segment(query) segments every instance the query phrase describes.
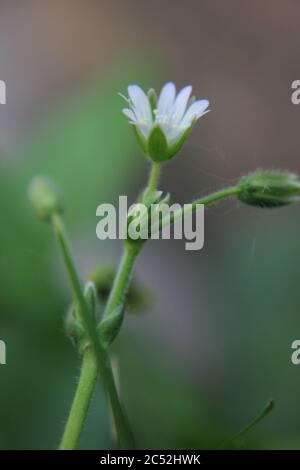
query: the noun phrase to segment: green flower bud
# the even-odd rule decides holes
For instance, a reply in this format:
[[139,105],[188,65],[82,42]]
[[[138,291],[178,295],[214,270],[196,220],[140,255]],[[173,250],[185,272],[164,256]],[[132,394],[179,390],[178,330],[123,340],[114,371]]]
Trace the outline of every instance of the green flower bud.
[[117,335],[122,325],[124,314],[125,309],[123,305],[119,305],[112,313],[112,314],[105,318],[103,318],[98,327],[98,332],[101,343],[104,348],[107,348],[113,341]]
[[247,204],[264,208],[271,208],[286,205],[299,200],[300,198],[300,180],[296,174],[286,172],[264,171],[258,171],[242,178],[238,185],[240,191],[238,195],[239,200]]
[[[102,267],[96,267],[90,271],[84,276],[85,280],[91,280],[96,287],[98,300],[101,305],[103,305],[107,302],[113,283],[116,273],[114,266],[104,266]],[[139,313],[149,307],[150,301],[150,293],[135,279],[133,279],[130,284],[129,290],[126,299],[126,307],[130,313]]]
[[95,318],[96,312],[97,298],[97,294],[96,287],[94,283],[90,281],[88,281],[85,286],[84,289],[84,295],[86,302],[88,305],[89,310],[92,317]]
[[84,329],[81,323],[77,317],[74,305],[71,305],[67,312],[65,319],[65,330],[67,335],[73,344],[76,347],[82,343],[82,341],[85,341],[86,337]]
[[55,212],[62,212],[62,198],[59,190],[51,179],[45,176],[36,176],[29,185],[28,194],[29,199],[33,207],[36,212],[37,216],[43,220],[49,220]]
[[[90,345],[90,341],[81,320],[79,315],[74,304],[72,304],[69,309],[66,316],[65,321],[65,326],[66,332],[69,337],[74,345],[78,348],[81,353]],[[93,282],[89,281],[84,287],[84,297],[86,302],[88,306],[89,312],[94,321],[96,321],[96,309],[97,303],[96,288]]]

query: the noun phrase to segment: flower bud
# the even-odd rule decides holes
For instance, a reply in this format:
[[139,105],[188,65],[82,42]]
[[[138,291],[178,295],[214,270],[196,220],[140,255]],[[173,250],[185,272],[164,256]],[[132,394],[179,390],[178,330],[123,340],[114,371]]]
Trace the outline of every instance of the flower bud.
[[[116,273],[116,269],[112,266],[101,266],[93,268],[84,277],[85,280],[92,281],[97,290],[97,299],[101,306],[107,302],[113,283]],[[126,298],[126,308],[128,309],[128,313],[139,313],[147,309],[151,301],[149,292],[134,278],[132,278]]]
[[53,181],[49,178],[45,176],[36,176],[32,181],[29,186],[28,193],[29,199],[33,207],[36,212],[37,216],[43,220],[49,220],[55,212],[62,212],[62,200],[60,192]]
[[[79,352],[82,353],[90,344],[90,340],[88,335],[83,325],[76,305],[72,304],[67,312],[65,320],[65,326],[66,332],[69,337],[74,345],[78,348]],[[97,303],[96,288],[93,282],[89,281],[84,285],[84,297],[88,307],[89,312],[94,322],[96,321],[96,313]]]
[[300,198],[300,180],[296,174],[286,172],[264,171],[258,171],[242,178],[239,183],[238,186],[240,190],[238,197],[241,201],[247,204],[264,208],[269,208],[283,206],[299,200]]
[[102,319],[97,328],[100,341],[103,347],[106,348],[110,345],[118,334],[122,325],[123,320],[124,316],[125,306],[120,304],[110,315]]
[[65,328],[67,335],[76,347],[81,344],[81,342],[85,340],[86,338],[85,332],[83,327],[81,323],[76,314],[75,306],[72,304],[69,308],[66,315],[65,320]]
[[97,297],[97,293],[95,284],[91,281],[88,281],[85,286],[84,289],[84,296],[90,312],[90,314],[94,319],[96,315]]

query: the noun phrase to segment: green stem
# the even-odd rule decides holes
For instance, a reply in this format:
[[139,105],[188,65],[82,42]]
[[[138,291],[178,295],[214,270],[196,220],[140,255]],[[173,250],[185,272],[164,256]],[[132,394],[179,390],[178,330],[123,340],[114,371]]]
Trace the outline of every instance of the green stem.
[[125,248],[122,256],[118,270],[115,277],[114,281],[107,304],[103,315],[103,319],[109,317],[117,307],[125,302],[128,290],[131,280],[135,261],[143,245],[138,242],[130,244],[125,244]]
[[55,213],[51,216],[55,234],[57,238],[68,275],[74,299],[78,307],[78,311],[82,322],[83,323],[92,342],[93,349],[98,350],[98,342],[94,326],[93,320],[90,314],[89,309],[85,300],[80,280],[75,267],[67,239],[62,219],[59,213]]
[[156,190],[158,184],[159,178],[160,173],[161,163],[157,162],[153,162],[151,168],[148,183],[144,193],[145,197],[150,195],[150,194]]
[[99,341],[96,329],[96,325],[91,316],[86,302],[78,275],[74,265],[67,239],[62,219],[58,213],[53,213],[52,220],[54,230],[60,246],[64,262],[68,273],[75,302],[78,306],[78,310],[83,324],[90,339],[92,348],[101,380],[105,391],[110,402],[119,441],[122,448],[129,449],[134,448],[134,439],[126,417],[119,400],[108,354]]
[[83,353],[83,358],[81,371],[77,389],[74,397],[69,416],[60,445],[60,450],[71,450],[77,448],[81,432],[83,428],[89,405],[93,392],[97,376],[97,365],[93,351],[89,348]]
[[218,191],[209,195],[207,195],[194,201],[190,204],[185,207],[184,208],[173,214],[173,220],[171,215],[171,219],[172,223],[178,217],[182,215],[184,216],[193,211],[196,210],[197,206],[201,204],[208,205],[216,202],[222,199],[233,196],[237,195],[241,191],[239,187],[233,186]]
[[233,186],[218,191],[209,195],[202,197],[195,201],[194,200],[192,204],[194,207],[198,204],[202,204],[207,205],[218,201],[219,200],[239,194],[242,190],[237,186]]
[[[103,318],[109,317],[117,307],[125,302],[132,276],[134,265],[137,257],[141,249],[143,244],[138,242],[125,244],[125,248],[119,266],[118,271],[115,277],[113,285],[103,316]],[[161,163],[153,162],[151,168],[148,183],[144,192],[144,197],[146,197],[156,190],[160,173]]]
[[202,204],[207,205],[214,203],[222,199],[229,197],[235,196],[241,192],[240,188],[236,186],[232,186],[221,190],[211,194],[198,199],[190,204],[186,205],[175,212],[170,212],[163,220],[159,220],[152,228],[152,234],[170,224],[174,223],[178,218],[183,217],[196,210],[198,205]]

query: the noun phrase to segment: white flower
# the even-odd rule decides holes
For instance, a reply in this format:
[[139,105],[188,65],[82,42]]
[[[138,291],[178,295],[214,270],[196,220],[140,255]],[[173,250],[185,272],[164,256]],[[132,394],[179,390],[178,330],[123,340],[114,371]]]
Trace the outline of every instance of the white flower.
[[192,87],[188,86],[184,87],[176,96],[176,89],[174,84],[170,82],[164,85],[157,101],[153,91],[148,92],[148,97],[145,93],[138,85],[128,85],[128,91],[129,99],[125,98],[130,107],[123,109],[123,113],[129,118],[129,122],[134,125],[136,131],[140,142],[144,150],[153,160],[158,161],[169,159],[178,152],[190,131],[197,120],[208,111],[209,102],[206,100],[193,101],[191,97]]

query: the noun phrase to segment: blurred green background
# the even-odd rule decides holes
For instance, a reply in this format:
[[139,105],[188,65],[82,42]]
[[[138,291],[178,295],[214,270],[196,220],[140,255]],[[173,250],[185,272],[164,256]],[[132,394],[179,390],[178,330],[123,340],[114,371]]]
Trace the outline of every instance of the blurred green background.
[[[158,88],[168,79],[179,85],[192,84],[197,97],[210,99],[212,112],[200,120],[182,154],[165,167],[160,187],[181,203],[233,182],[246,172],[260,168],[279,168],[299,172],[299,110],[290,103],[290,83],[299,77],[298,6],[293,0],[253,2],[203,0],[139,2],[135,0],[113,1],[78,0],[44,1],[25,0],[21,2],[0,1],[0,36],[1,78],[7,83],[7,104],[0,107],[0,210],[1,216],[0,245],[0,337],[7,345],[7,366],[0,366],[0,449],[57,449],[80,369],[77,354],[64,333],[63,318],[71,297],[50,227],[36,220],[27,201],[27,185],[35,173],[52,176],[64,190],[67,224],[76,261],[82,275],[92,267],[118,263],[122,245],[117,241],[100,242],[96,237],[96,207],[102,202],[116,202],[120,194],[127,194],[132,202],[144,184],[148,169],[121,110],[123,103],[117,92],[125,92],[128,82]],[[128,316],[113,349],[114,360],[118,362],[122,395],[141,448],[215,448],[253,419],[272,396],[276,404],[274,412],[234,446],[239,448],[280,449],[300,449],[299,401],[300,369],[291,364],[291,343],[300,336],[300,277],[299,210],[297,206],[268,211],[241,206],[232,200],[206,209],[205,248],[200,252],[186,252],[182,241],[154,241],[147,244],[137,263],[136,276],[151,295],[151,303],[139,314]],[[109,417],[98,385],[81,442],[81,448],[113,448]]]

